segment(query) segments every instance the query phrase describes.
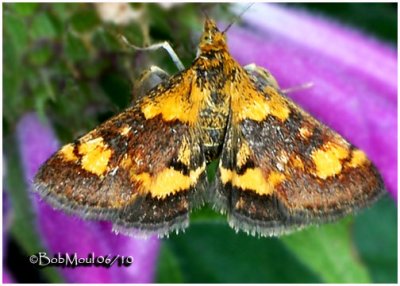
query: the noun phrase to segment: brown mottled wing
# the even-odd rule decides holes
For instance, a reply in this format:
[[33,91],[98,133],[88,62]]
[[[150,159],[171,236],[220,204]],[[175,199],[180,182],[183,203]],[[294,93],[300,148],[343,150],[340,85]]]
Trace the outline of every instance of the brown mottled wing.
[[364,153],[347,142],[339,135],[313,118],[293,103],[269,83],[268,79],[260,75],[261,69],[256,72],[248,72],[247,83],[244,74],[242,81],[244,85],[233,90],[232,101],[232,112],[218,172],[218,184],[216,194],[219,209],[228,211],[228,220],[232,227],[263,236],[278,235],[311,223],[330,221],[370,204],[385,190],[381,177],[373,165],[366,157]]
[[[191,79],[188,74],[182,73],[152,90],[149,95],[141,100],[132,107],[112,118],[76,141],[63,147],[50,158],[40,169],[35,178],[36,189],[44,199],[57,207],[72,213],[76,213],[84,217],[112,221],[117,230],[133,233],[135,228],[140,230],[139,234],[154,233],[161,235],[186,227],[188,223],[188,213],[191,208],[203,202],[203,190],[206,183],[205,171],[205,160],[195,126],[179,107],[168,106],[176,101],[182,101],[181,108],[190,98],[190,85]],[[174,115],[169,111],[173,108]]]

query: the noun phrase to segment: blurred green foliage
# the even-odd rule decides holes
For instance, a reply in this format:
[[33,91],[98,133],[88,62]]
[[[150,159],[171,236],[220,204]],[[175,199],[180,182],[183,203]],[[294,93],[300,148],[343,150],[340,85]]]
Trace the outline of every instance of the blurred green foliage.
[[279,238],[261,238],[251,237],[241,232],[236,233],[228,226],[224,217],[211,214],[209,218],[197,214],[201,212],[209,213],[208,208],[195,212],[191,218],[192,225],[184,234],[174,235],[164,242],[160,257],[157,278],[158,282],[219,283],[359,283],[377,282],[382,283],[395,283],[397,279],[397,208],[391,198],[386,197],[373,206],[354,218],[349,217],[336,223],[316,226]]
[[[170,41],[185,65],[189,65],[194,57],[203,17],[201,9],[220,21],[233,19],[226,5],[204,4],[178,5],[166,9],[156,4],[131,4],[132,9],[139,10],[147,17],[134,20],[128,26],[104,22],[96,11],[93,4],[51,3],[3,3],[3,85],[3,115],[4,145],[7,167],[6,188],[11,190],[10,197],[15,214],[11,234],[26,254],[36,253],[42,246],[33,224],[33,217],[26,186],[21,180],[23,176],[19,161],[14,134],[16,123],[24,113],[34,110],[45,120],[51,121],[61,142],[68,142],[129,105],[134,81],[145,68],[155,63],[173,74],[177,70],[165,52],[134,52],[119,40],[119,35],[124,35],[133,45],[142,46],[149,42]],[[205,207],[191,215],[191,227],[184,234],[172,235],[169,240],[164,240],[158,262],[157,282],[361,282],[397,282],[397,224],[395,203],[390,199],[386,198],[354,218],[350,217],[337,223],[314,227],[280,238],[254,238],[241,233],[237,234],[227,226],[226,218]],[[296,4],[311,10],[326,14],[361,28],[396,45],[397,6],[390,4],[374,4],[373,9],[369,5],[353,4]],[[50,282],[60,281],[61,277],[53,270],[44,270],[44,280]]]
[[[155,4],[146,5],[132,4],[133,8],[141,10],[144,16],[136,19],[124,26],[102,22],[93,4],[80,4],[64,3],[56,4],[10,3],[4,5],[4,40],[3,44],[4,56],[4,115],[3,119],[4,135],[10,134],[21,115],[30,110],[36,110],[43,120],[49,118],[55,126],[61,141],[69,141],[129,105],[133,83],[143,70],[153,64],[157,64],[172,73],[177,71],[166,52],[137,52],[129,48],[119,39],[119,35],[123,35],[132,43],[138,46],[142,46],[151,42],[167,41],[181,44],[175,49],[185,64],[189,65],[194,56],[197,39],[192,37],[194,31],[201,31],[203,15],[198,13],[198,8],[208,10],[211,5],[179,5],[168,10],[163,9]],[[174,32],[174,27],[180,27],[179,33]],[[175,13],[176,17],[168,17],[169,13]],[[143,31],[149,31],[148,39],[144,39],[147,33]]]

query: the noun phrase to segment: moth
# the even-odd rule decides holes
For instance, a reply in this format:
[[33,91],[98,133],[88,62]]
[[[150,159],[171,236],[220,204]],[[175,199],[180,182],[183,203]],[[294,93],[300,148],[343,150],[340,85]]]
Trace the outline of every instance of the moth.
[[[85,135],[64,146],[42,165],[35,178],[35,189],[44,199],[55,207],[88,219],[112,221],[115,230],[126,234],[143,235],[157,234],[161,236],[186,228],[189,224],[189,211],[208,203],[216,210],[226,214],[230,226],[254,235],[265,236],[280,235],[309,225],[332,221],[371,204],[384,192],[384,186],[380,175],[365,153],[354,146],[292,102],[280,89],[272,75],[266,70],[253,64],[242,68],[228,52],[225,31],[221,32],[212,19],[206,19],[198,48],[198,54],[191,66],[172,76],[167,76],[158,70],[151,71],[150,76],[158,76],[159,83],[134,102],[132,106],[103,123]],[[206,175],[206,167],[212,160],[219,160],[215,181],[209,182]]]

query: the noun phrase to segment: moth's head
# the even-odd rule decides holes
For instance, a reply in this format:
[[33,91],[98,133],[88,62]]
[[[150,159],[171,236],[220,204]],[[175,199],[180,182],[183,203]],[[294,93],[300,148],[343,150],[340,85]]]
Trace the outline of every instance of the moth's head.
[[214,21],[210,19],[206,19],[205,22],[204,26],[204,30],[200,40],[199,48],[199,52],[202,53],[206,53],[212,51],[218,51],[227,50],[227,48],[225,32],[221,32],[217,27],[215,22]]

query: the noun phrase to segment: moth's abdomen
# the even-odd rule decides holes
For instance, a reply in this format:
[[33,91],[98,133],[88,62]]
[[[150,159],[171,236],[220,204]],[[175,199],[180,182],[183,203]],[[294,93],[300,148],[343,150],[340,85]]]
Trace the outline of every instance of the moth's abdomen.
[[205,155],[207,163],[208,163],[217,158],[218,158],[221,152],[224,139],[224,137],[226,130],[226,126],[224,127],[202,127],[202,137]]

